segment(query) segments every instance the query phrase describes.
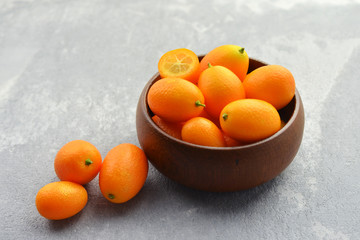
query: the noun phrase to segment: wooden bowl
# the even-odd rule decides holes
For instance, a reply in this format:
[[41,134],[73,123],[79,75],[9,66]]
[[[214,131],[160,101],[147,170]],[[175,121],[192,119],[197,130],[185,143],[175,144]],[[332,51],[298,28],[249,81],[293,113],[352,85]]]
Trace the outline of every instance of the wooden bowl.
[[[138,103],[136,117],[136,123],[138,139],[141,146],[149,160],[156,169],[167,177],[179,183],[189,187],[201,190],[219,192],[225,192],[243,190],[257,186],[274,178],[282,172],[293,160],[298,150],[302,140],[304,125],[304,111],[302,102],[299,94],[297,90],[293,99],[288,105],[279,111],[282,120],[286,122],[285,126],[275,134],[270,137],[255,143],[236,147],[209,147],[192,144],[175,138],[162,131],[151,119],[153,115],[147,104],[147,94],[152,84],[161,78],[158,73],[152,77],[143,90]],[[266,64],[250,58],[249,67],[249,72]]]

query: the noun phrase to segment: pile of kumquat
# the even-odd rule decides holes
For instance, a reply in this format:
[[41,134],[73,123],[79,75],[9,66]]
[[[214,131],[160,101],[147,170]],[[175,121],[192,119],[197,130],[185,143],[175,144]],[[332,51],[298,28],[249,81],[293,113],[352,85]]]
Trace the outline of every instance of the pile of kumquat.
[[227,147],[238,146],[262,140],[276,133],[285,124],[281,119],[278,111],[287,105],[293,99],[295,92],[295,80],[290,71],[281,65],[266,65],[248,73],[249,63],[249,58],[244,48],[236,45],[223,45],[212,50],[199,61],[198,56],[192,51],[186,48],[176,49],[165,53],[158,62],[158,68],[161,79],[157,81],[150,87],[147,97],[148,104],[153,114],[153,121],[165,132],[174,137],[193,144],[216,147]]

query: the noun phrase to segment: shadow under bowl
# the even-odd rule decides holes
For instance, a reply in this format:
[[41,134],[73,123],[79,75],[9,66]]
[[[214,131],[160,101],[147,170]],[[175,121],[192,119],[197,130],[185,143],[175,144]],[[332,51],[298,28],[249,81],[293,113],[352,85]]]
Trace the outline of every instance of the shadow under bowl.
[[[218,192],[228,192],[249,189],[264,183],[278,176],[292,161],[296,155],[302,141],[304,126],[304,110],[300,95],[297,89],[293,99],[288,105],[279,111],[282,120],[286,123],[284,127],[273,135],[263,140],[248,145],[233,147],[211,147],[192,144],[175,138],[169,135],[159,128],[152,120],[153,115],[147,103],[147,94],[153,83],[160,79],[159,73],[156,73],[145,86],[140,96],[137,108],[136,117],[136,124],[138,140],[147,157],[154,167],[161,173],[167,177],[179,183],[191,188],[207,191]],[[260,61],[250,58],[248,73],[260,67],[268,65]]]

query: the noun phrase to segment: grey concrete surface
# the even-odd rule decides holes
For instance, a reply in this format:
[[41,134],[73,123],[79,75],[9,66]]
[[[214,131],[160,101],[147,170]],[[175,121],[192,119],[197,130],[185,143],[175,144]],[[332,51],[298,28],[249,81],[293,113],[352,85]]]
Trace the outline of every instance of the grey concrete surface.
[[[0,239],[360,239],[360,158],[360,106],[360,26],[360,1],[264,1],[188,1],[184,0],[168,1],[26,0],[0,0],[0,170]],[[113,147],[126,141],[138,145],[135,126],[135,111],[138,98],[144,85],[157,70],[157,61],[164,52],[184,46],[201,55],[222,44],[234,44],[244,46],[250,56],[270,63],[283,65],[292,71],[305,106],[306,122],[302,145],[292,164],[274,180],[251,190],[232,193],[207,193],[186,188],[165,178],[150,165],[148,178],[141,192],[129,202],[119,205],[112,204],[103,198],[99,190],[97,178],[86,186],[89,196],[88,204],[81,213],[67,220],[50,221],[40,216],[35,208],[35,197],[38,190],[47,183],[58,180],[53,169],[53,160],[59,148],[69,141],[79,139],[90,141],[99,149],[103,157]]]

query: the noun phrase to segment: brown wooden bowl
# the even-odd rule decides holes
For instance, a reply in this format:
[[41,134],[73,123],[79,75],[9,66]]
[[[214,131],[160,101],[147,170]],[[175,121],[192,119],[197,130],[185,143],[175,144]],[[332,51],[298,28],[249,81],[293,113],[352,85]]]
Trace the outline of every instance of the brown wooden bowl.
[[[167,177],[177,182],[189,187],[201,190],[219,192],[225,192],[243,190],[257,186],[274,178],[282,172],[293,160],[300,146],[302,139],[304,127],[304,111],[302,102],[299,94],[297,90],[293,99],[288,105],[279,111],[281,118],[287,124],[279,131],[270,137],[255,143],[236,147],[209,147],[192,144],[175,138],[169,135],[159,128],[152,120],[153,114],[149,108],[147,102],[147,94],[152,84],[161,78],[157,72],[145,86],[139,99],[136,116],[136,123],[138,139],[141,146],[149,160],[156,169]],[[249,67],[249,72],[266,64],[250,58]]]

